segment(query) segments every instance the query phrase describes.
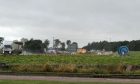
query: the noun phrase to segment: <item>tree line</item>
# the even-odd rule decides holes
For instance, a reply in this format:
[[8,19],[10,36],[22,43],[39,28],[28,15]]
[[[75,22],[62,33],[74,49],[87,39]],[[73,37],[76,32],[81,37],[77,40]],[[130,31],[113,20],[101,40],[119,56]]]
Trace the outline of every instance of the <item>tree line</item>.
[[[32,38],[29,40],[25,38],[22,38],[20,43],[19,41],[20,44],[22,41],[23,45],[23,49],[28,51],[35,52],[44,52],[44,49],[48,50],[49,48],[50,42],[47,38],[45,41],[43,41],[39,39],[34,39]],[[59,50],[64,51],[72,44],[76,44],[78,48],[78,43],[77,42],[73,42],[70,40],[65,41],[67,42],[60,41],[60,39],[54,39],[53,44],[53,46],[52,46],[55,50]],[[4,40],[4,38],[2,37],[0,37],[0,44],[1,46]]]
[[120,46],[127,46],[128,47],[130,51],[140,51],[140,40],[134,40],[132,41],[117,41],[113,42],[103,41],[97,42],[87,43],[89,44],[83,47],[84,48],[88,50],[88,51],[93,50],[102,50],[111,51],[115,51],[113,52],[117,51]]
[[[44,49],[48,50],[50,43],[50,42],[47,38],[44,42],[41,40],[37,40],[31,39],[28,41],[24,43],[26,44],[22,47],[26,50],[31,51],[36,51],[34,52],[40,51],[44,51]],[[71,42],[71,40],[68,40],[65,42],[60,41],[60,39],[54,39],[53,46],[52,45],[53,49],[58,50],[64,51],[69,47],[68,46],[70,46],[72,44],[77,44],[78,46],[78,43],[76,42]],[[66,49],[66,44],[67,46],[67,47]]]

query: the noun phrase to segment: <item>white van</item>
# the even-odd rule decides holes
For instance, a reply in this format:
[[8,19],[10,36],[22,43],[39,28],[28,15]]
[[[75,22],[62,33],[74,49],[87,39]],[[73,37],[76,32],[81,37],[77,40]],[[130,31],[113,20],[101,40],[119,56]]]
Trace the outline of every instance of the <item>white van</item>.
[[12,54],[12,46],[10,45],[4,45],[2,49],[4,55],[5,54]]

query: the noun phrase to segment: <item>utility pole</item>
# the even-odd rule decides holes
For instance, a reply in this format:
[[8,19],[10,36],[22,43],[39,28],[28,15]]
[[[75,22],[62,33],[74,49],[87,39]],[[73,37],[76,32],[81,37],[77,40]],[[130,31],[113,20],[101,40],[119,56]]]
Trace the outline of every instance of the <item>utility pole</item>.
[[112,40],[110,35],[109,39],[110,43]]
[[112,40],[111,35],[108,31],[107,35],[108,37],[108,41],[111,42]]

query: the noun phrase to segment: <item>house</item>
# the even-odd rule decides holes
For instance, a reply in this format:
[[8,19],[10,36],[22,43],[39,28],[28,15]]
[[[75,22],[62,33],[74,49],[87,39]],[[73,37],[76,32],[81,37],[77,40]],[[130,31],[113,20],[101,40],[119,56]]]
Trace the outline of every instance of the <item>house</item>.
[[80,48],[76,51],[78,52],[76,53],[83,54],[87,53],[87,50],[82,48]]

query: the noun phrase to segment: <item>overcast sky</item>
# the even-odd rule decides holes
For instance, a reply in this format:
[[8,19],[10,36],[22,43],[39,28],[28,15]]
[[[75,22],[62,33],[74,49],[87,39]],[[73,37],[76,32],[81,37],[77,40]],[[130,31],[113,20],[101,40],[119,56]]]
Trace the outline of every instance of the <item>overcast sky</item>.
[[5,37],[6,40],[11,40],[18,39],[18,40],[23,37],[28,38],[43,39],[41,40],[48,39],[52,42],[52,37],[58,38],[63,41],[70,40],[78,42],[80,46],[81,47],[89,42],[104,40],[112,41],[125,40],[133,40],[140,39],[140,0],[0,0],[0,36]]

